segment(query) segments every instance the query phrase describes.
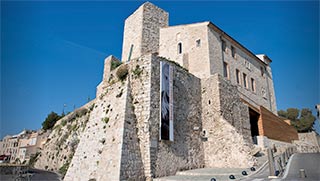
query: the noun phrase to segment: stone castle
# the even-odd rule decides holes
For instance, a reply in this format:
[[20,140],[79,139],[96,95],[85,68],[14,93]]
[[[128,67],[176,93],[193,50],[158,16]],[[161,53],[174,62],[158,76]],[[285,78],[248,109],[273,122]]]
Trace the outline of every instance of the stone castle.
[[[277,116],[276,101],[270,64],[272,59],[265,55],[255,55],[225,32],[211,22],[206,22],[173,26],[168,25],[169,13],[152,4],[147,2],[142,5],[131,15],[125,20],[122,56],[121,61],[112,55],[105,59],[103,79],[97,88],[96,99],[84,106],[87,111],[77,117],[86,116],[80,120],[84,132],[76,132],[72,135],[79,140],[77,147],[71,155],[65,180],[151,180],[160,176],[174,175],[176,171],[208,167],[250,167],[257,164],[252,152],[256,146],[267,147],[272,143],[290,143],[298,138],[298,134],[292,126]],[[53,135],[57,135],[58,131],[53,130]],[[71,136],[63,136],[71,140]],[[38,167],[46,167],[39,163]]]

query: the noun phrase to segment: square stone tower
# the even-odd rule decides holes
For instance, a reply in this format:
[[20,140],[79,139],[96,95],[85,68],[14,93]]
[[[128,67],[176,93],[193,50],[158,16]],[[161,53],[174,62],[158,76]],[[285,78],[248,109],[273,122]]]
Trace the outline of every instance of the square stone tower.
[[123,40],[122,57],[122,61],[125,62],[131,59],[137,58],[144,54],[159,52],[159,44],[160,28],[168,26],[168,13],[165,11],[148,2],[147,2],[142,5],[131,15],[125,20],[124,35]]

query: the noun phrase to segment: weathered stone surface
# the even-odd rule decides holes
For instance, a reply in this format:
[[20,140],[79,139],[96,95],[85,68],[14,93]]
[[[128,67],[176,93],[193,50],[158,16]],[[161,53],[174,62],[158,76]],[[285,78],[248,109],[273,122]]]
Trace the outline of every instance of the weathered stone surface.
[[[165,27],[160,29],[160,40],[159,55],[176,62],[185,68],[189,70],[190,73],[200,78],[207,78],[215,74],[225,75],[223,62],[225,62],[228,66],[227,70],[228,74],[227,78],[233,85],[237,85],[238,91],[242,99],[243,99],[251,105],[257,108],[262,105],[263,106],[275,114],[277,114],[276,107],[276,102],[271,69],[270,64],[258,58],[229,36],[220,30],[220,29],[210,22],[201,22],[203,23],[198,23]],[[225,51],[222,50],[222,41],[226,42],[226,47]],[[178,52],[178,44],[182,44],[182,52]],[[232,56],[231,47],[235,50],[235,56]],[[236,70],[239,71],[239,82],[238,84]],[[243,75],[243,74],[246,74],[246,80]],[[246,81],[246,87],[244,84]]]
[[204,141],[205,163],[206,167],[251,167],[256,161],[250,154],[252,147],[253,147],[251,139],[250,125],[248,107],[242,103],[238,94],[236,87],[231,85],[228,81],[223,80],[218,74],[216,74],[207,79],[202,79],[201,83],[202,91],[202,116],[203,128],[206,132],[205,136],[207,140]]
[[159,44],[160,28],[168,26],[168,13],[161,9],[148,2],[147,2],[142,5],[131,15],[125,20],[124,34],[123,41],[122,61],[125,62],[127,61],[129,56],[131,47],[132,49],[131,59],[139,58],[141,56],[149,53],[153,53],[158,52]]
[[301,153],[318,153],[320,152],[320,148],[318,140],[319,140],[319,136],[314,132],[309,132],[311,133],[300,133],[298,134],[299,138],[299,140],[293,142],[296,147],[297,147],[297,151]]
[[84,132],[80,138],[80,142],[76,151],[64,180],[87,180],[91,179],[104,180],[120,180],[121,153],[123,142],[124,126],[127,95],[127,87],[125,82],[120,82],[120,81],[104,89],[103,96],[100,96],[96,99],[94,108],[91,114]]
[[93,100],[75,111],[70,113],[58,121],[55,125],[50,135],[48,140],[45,144],[35,164],[35,168],[44,169],[52,171],[58,171],[61,167],[70,163],[76,149],[80,140],[80,137],[84,130],[87,124],[93,108],[95,100]]
[[[157,147],[154,146],[152,158],[152,168],[154,176],[157,177],[167,175],[171,175],[180,170],[199,168],[204,167],[204,162],[203,160],[204,156],[202,142],[200,135],[200,132],[202,128],[201,119],[201,99],[200,80],[182,68],[172,63],[170,65],[174,67],[173,74],[173,96],[174,138],[173,142],[160,140],[157,144]],[[152,82],[153,82],[151,99],[153,104],[160,104],[160,86],[159,88],[160,61],[168,61],[161,58],[155,58],[152,62],[153,71]],[[152,140],[156,143],[159,138],[159,132],[160,112],[159,105],[152,110],[154,114],[151,120],[152,127],[151,136]],[[200,128],[197,130],[193,129],[196,127]],[[168,160],[170,160],[170,164],[168,164]]]
[[[253,147],[250,127],[249,106],[257,108],[262,105],[276,114],[276,108],[270,64],[258,58],[210,22],[168,27],[168,13],[148,2],[137,9],[125,22],[122,57],[123,65],[111,71],[112,63],[118,61],[115,57],[111,56],[106,59],[105,63],[103,79],[97,88],[96,99],[90,103],[94,105],[91,112],[80,118],[85,123],[83,132],[79,132],[78,137],[80,142],[72,158],[65,180],[152,180],[152,178],[174,174],[178,171],[206,167],[249,167],[255,164],[256,160],[250,155]],[[168,62],[173,68],[173,113],[174,141],[159,140],[160,125],[160,61]],[[121,81],[116,72],[128,69],[128,76]],[[228,64],[228,76],[224,78],[224,62]],[[64,162],[53,164],[52,170],[57,170]],[[236,78],[236,68],[240,71],[239,84]],[[226,51],[222,50],[222,40],[226,41]],[[236,51],[236,56],[231,55],[231,45]],[[244,84],[243,72],[247,75],[246,87]],[[127,61],[132,48],[131,60]],[[180,42],[182,46],[182,51],[178,50]],[[50,144],[52,145],[57,142],[58,138]],[[255,85],[250,81],[254,79]]]

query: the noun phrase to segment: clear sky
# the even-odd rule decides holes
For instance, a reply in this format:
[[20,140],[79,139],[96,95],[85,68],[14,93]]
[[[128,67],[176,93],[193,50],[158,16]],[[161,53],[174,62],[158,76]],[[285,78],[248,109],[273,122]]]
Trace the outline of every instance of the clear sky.
[[[94,99],[96,87],[102,79],[104,58],[112,54],[121,59],[124,20],[144,1],[122,1],[118,2],[102,1],[89,2],[61,1],[56,2],[22,1],[1,1],[1,131],[0,136],[17,133],[24,129],[39,129],[47,114],[54,110],[61,115],[64,103],[66,112],[70,111],[86,103],[89,98]],[[272,64],[275,89],[278,109],[286,109],[290,107],[314,109],[315,104],[320,103],[319,78],[319,1],[250,2],[246,1],[241,2],[197,1],[151,1],[156,5],[170,13],[170,25],[185,24],[206,21],[211,21],[256,54],[265,53],[273,60]]]

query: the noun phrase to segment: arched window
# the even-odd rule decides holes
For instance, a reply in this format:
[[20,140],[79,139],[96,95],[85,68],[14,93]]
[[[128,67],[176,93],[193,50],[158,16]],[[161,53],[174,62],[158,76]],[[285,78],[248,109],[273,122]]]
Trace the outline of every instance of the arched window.
[[181,54],[182,52],[182,43],[180,43],[182,42],[178,43],[178,54]]

